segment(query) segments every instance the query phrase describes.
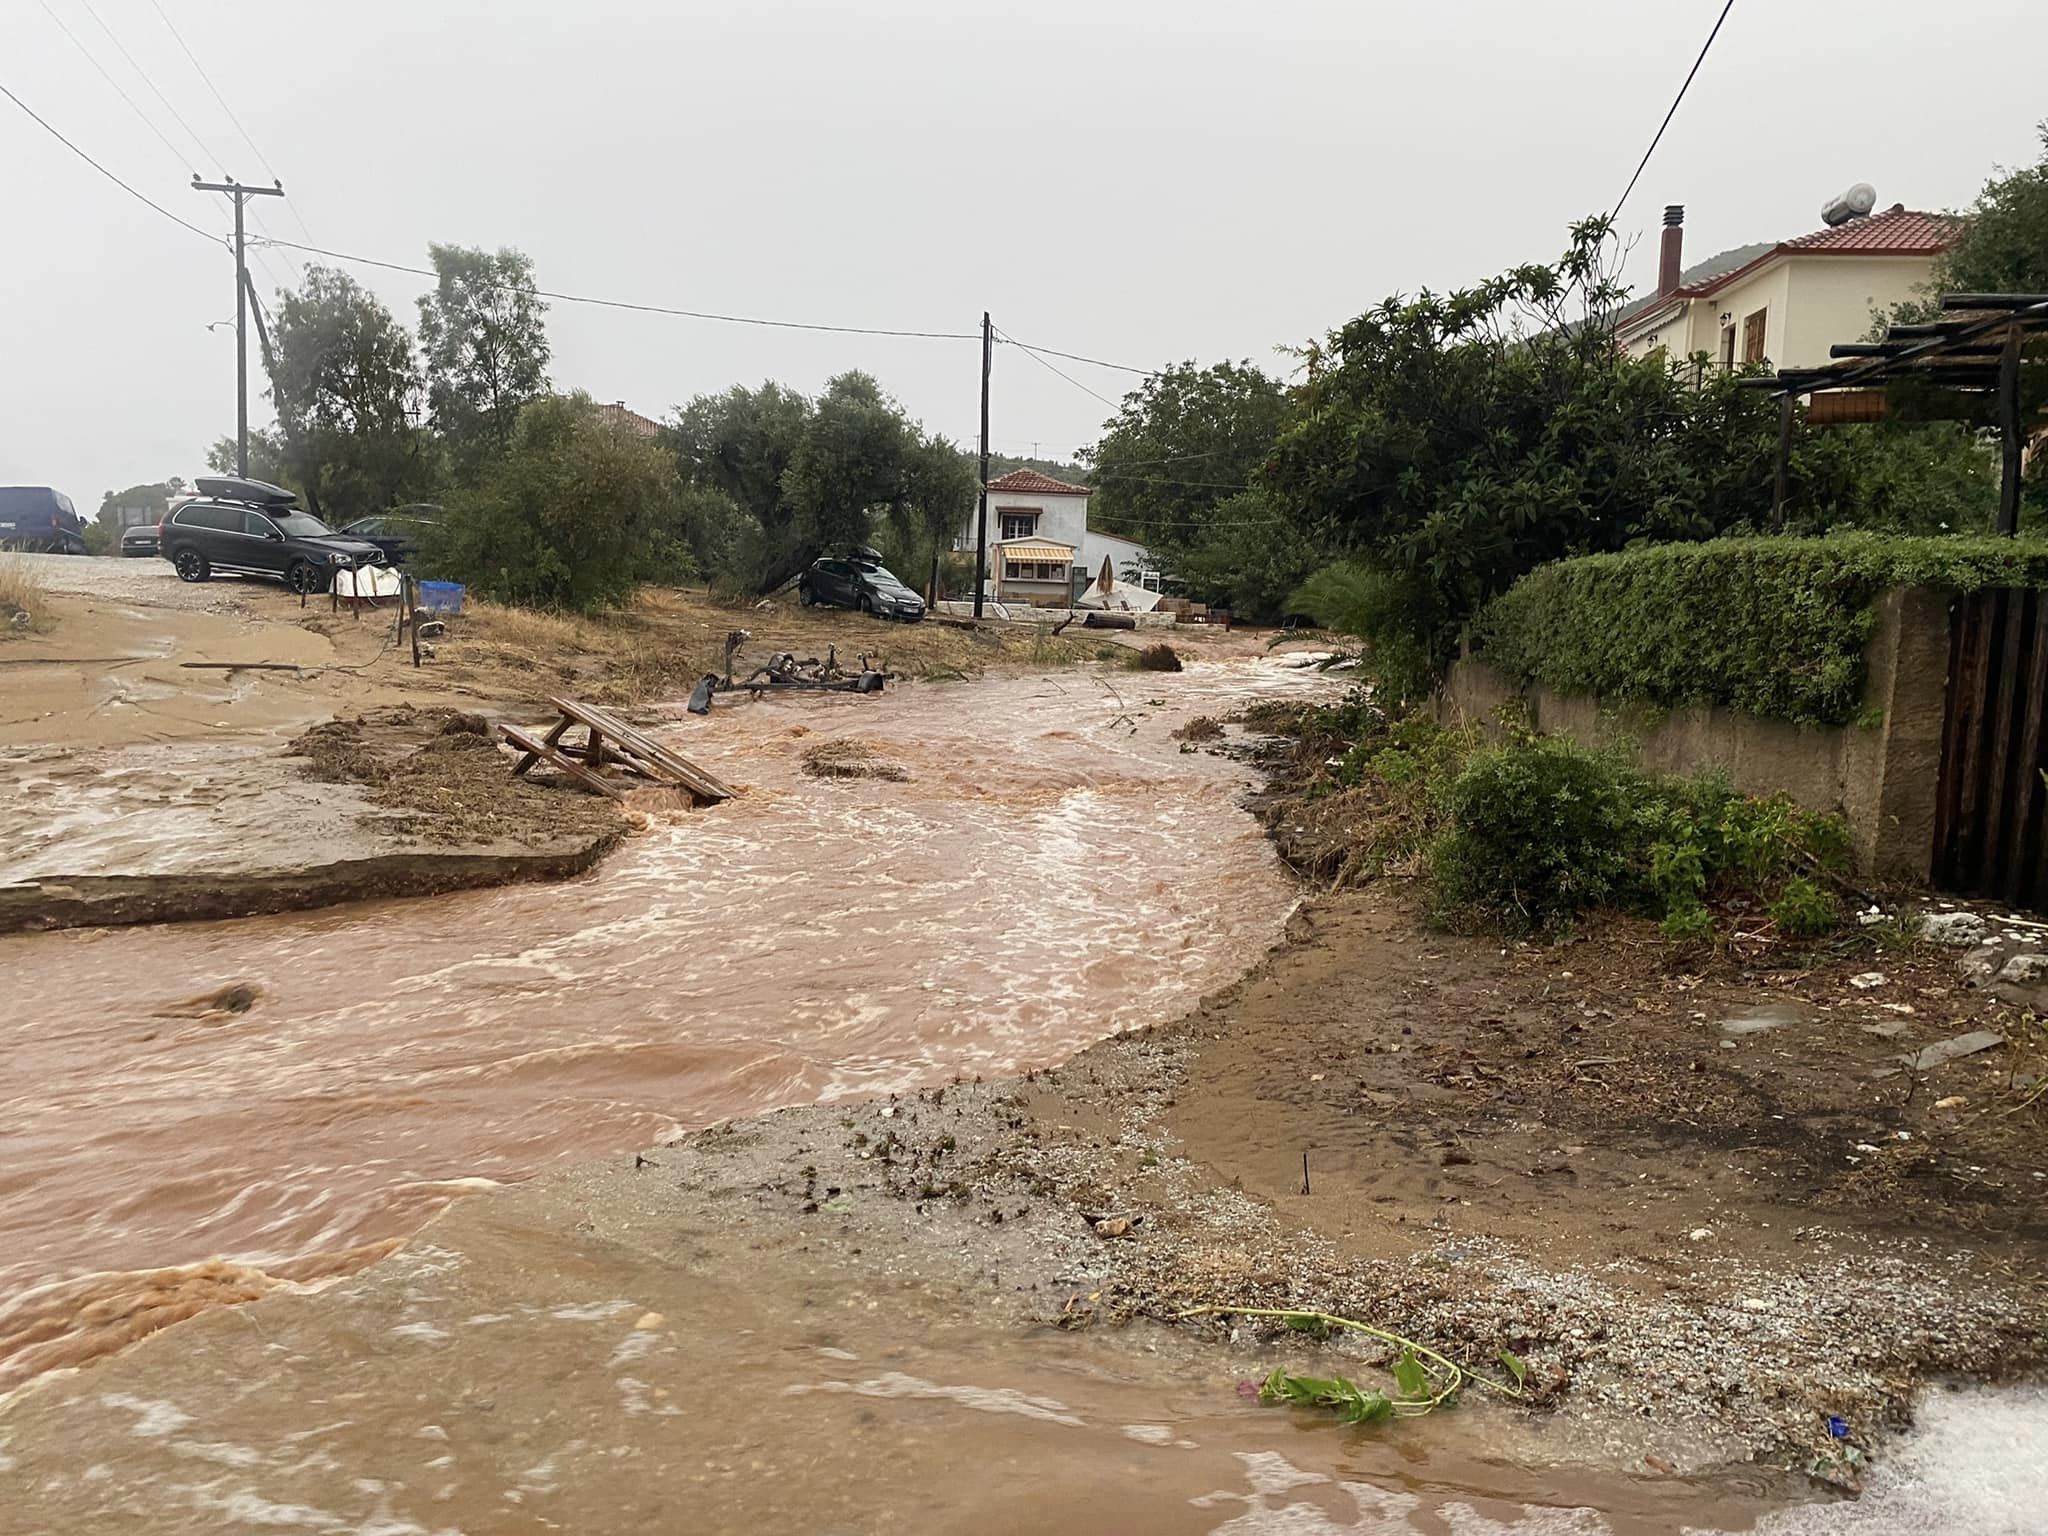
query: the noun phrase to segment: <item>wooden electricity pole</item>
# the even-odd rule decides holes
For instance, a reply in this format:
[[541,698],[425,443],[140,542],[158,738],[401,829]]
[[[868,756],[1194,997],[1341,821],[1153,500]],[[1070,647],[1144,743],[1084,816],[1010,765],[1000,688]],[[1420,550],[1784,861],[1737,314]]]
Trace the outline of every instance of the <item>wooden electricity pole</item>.
[[228,178],[221,183],[204,183],[195,174],[192,180],[193,190],[230,195],[233,201],[236,268],[237,406],[237,475],[244,478],[248,476],[248,430],[246,332],[248,310],[244,218],[245,199],[249,196],[284,196],[281,182],[270,188],[245,185]]
[[987,527],[988,505],[990,385],[992,361],[992,326],[990,314],[984,311],[982,323],[983,352],[981,374],[979,465],[979,488],[975,584],[972,615],[978,620],[983,617],[987,561]]

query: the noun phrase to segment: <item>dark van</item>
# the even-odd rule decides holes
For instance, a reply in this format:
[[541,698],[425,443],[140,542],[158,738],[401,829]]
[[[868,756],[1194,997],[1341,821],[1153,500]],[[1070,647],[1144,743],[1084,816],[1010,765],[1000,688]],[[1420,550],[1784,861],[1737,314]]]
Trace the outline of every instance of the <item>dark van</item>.
[[0,487],[0,550],[81,555],[88,553],[83,534],[84,525],[69,497],[49,487]]

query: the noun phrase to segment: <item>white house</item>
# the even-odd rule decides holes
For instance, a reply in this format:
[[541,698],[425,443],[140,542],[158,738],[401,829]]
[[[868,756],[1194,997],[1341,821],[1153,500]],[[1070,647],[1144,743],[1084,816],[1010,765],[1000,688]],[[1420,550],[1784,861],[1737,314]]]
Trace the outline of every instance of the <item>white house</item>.
[[1616,321],[1616,344],[1633,357],[1663,351],[1675,359],[1704,353],[1722,368],[1766,361],[1781,369],[1827,365],[1833,343],[1856,341],[1868,332],[1875,312],[1912,298],[1929,277],[1935,257],[1952,242],[1960,225],[1952,217],[1908,210],[1899,205],[1788,240],[1735,247],[1691,268],[1682,268],[1683,207],[1666,208],[1657,292],[1626,307]]
[[[1129,567],[1150,568],[1149,551],[1133,540],[1089,530],[1087,511],[1091,488],[1073,485],[1031,470],[1016,470],[988,483],[988,527],[991,591],[998,601],[1065,606],[1092,580],[1106,557],[1120,575]],[[977,511],[971,512],[955,548],[971,553],[975,548]]]

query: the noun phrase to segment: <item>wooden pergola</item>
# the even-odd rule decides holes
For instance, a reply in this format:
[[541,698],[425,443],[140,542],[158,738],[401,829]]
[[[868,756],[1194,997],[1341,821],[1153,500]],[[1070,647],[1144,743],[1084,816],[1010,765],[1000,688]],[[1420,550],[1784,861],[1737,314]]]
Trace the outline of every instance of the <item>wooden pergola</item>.
[[1955,393],[1992,396],[2003,456],[1997,531],[2010,536],[2018,530],[2022,468],[2029,435],[2022,422],[2020,368],[2030,338],[2048,335],[2048,294],[1955,294],[1941,297],[1942,320],[1889,326],[1882,341],[1835,344],[1829,354],[1838,361],[1826,367],[1787,370],[1738,380],[1738,386],[1772,390],[1782,399],[1774,503],[1781,514],[1787,502],[1795,401],[1800,397],[1860,392],[1867,408],[1831,411],[1829,420],[1868,420],[1884,414],[1884,386],[1909,379]]

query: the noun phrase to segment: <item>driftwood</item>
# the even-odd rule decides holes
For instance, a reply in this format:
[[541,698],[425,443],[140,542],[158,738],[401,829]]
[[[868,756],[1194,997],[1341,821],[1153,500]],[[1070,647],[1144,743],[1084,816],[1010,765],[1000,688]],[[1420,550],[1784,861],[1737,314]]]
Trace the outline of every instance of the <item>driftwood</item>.
[[1137,621],[1134,615],[1102,613],[1090,611],[1083,617],[1083,628],[1091,629],[1136,630]]

